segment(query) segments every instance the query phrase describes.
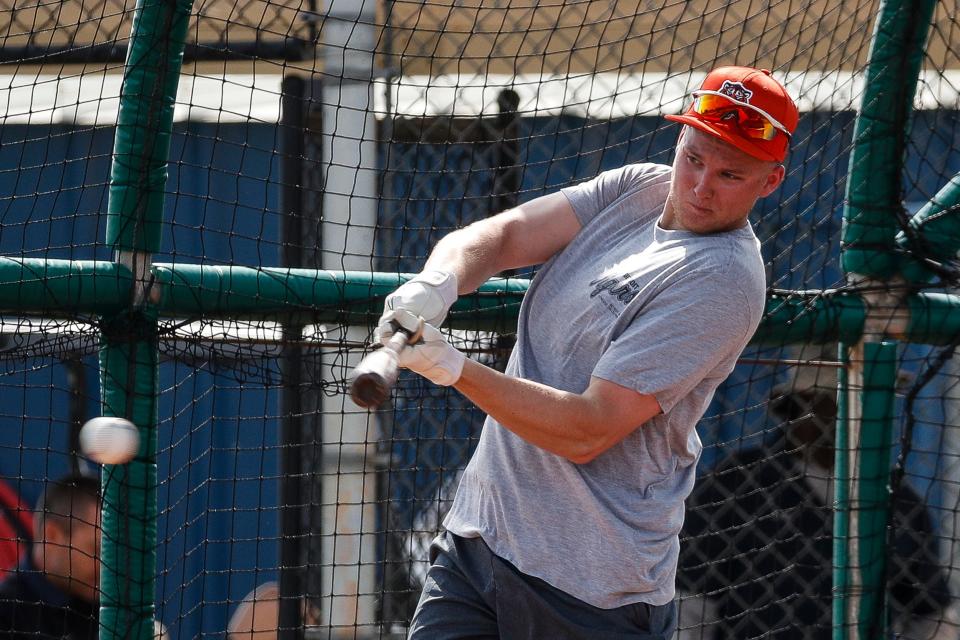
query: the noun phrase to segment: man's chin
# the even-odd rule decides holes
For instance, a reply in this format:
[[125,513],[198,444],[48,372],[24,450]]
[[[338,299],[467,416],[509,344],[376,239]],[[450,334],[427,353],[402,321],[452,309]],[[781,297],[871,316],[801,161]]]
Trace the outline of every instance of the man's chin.
[[683,223],[683,227],[690,232],[700,234],[708,234],[728,232],[740,228],[746,224],[746,220],[739,220],[731,222],[719,220],[711,213],[705,213],[693,212],[684,218]]
[[683,221],[683,228],[689,232],[701,234],[709,233],[713,232],[717,224],[707,216],[699,214],[694,214],[686,217]]

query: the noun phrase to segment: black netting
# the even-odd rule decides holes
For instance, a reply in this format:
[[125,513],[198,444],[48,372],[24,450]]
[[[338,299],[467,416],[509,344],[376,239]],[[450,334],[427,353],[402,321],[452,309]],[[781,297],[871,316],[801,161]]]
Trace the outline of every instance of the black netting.
[[[429,547],[480,435],[484,415],[459,394],[403,373],[388,403],[373,413],[358,409],[346,396],[350,370],[370,347],[374,312],[349,315],[355,301],[312,299],[300,289],[278,304],[265,287],[251,296],[265,311],[229,313],[241,296],[222,292],[236,267],[277,279],[270,267],[392,273],[415,273],[446,233],[629,162],[671,163],[679,127],[662,116],[680,112],[708,69],[734,63],[770,68],[797,100],[801,111],[782,186],[750,216],[761,245],[771,300],[827,305],[847,294],[867,299],[871,315],[905,303],[907,294],[954,295],[957,254],[934,253],[936,241],[907,226],[911,216],[939,197],[953,212],[957,196],[941,191],[960,171],[957,113],[960,84],[955,3],[936,3],[911,114],[903,126],[900,205],[890,212],[906,239],[880,251],[927,260],[929,279],[906,286],[893,276],[859,284],[847,278],[840,256],[857,117],[865,91],[872,34],[882,3],[809,0],[770,2],[450,2],[409,0],[304,2],[206,0],[193,3],[176,99],[155,265],[217,267],[189,295],[172,302],[159,284],[157,335],[129,332],[158,350],[156,616],[172,638],[220,637],[254,610],[290,637],[403,637],[422,585]],[[832,327],[802,332],[770,315],[771,339],[750,345],[697,426],[704,448],[683,534],[678,589],[680,639],[826,638],[833,630],[836,459],[833,435],[855,397],[837,403],[841,378],[856,375]],[[106,217],[123,72],[135,7],[133,2],[0,2],[0,260],[117,261],[107,241]],[[951,597],[960,590],[956,556],[958,491],[957,375],[951,311],[920,336],[884,324],[881,331],[899,338],[885,577],[892,627],[905,638],[955,639],[960,632]],[[0,326],[0,507],[0,571],[9,571],[27,551],[35,501],[55,480],[73,472],[99,476],[101,469],[79,453],[77,435],[84,420],[100,414],[102,318],[67,306],[52,275],[48,290],[27,306],[6,279],[0,285],[5,318]],[[515,334],[456,329],[449,334],[472,357],[502,369]],[[505,275],[527,280],[536,267]],[[856,460],[855,445],[838,452]]]

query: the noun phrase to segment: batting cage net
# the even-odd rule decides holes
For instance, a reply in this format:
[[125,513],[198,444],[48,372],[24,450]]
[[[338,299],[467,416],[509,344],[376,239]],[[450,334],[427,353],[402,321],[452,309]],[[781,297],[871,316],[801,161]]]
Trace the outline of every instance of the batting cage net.
[[[730,1],[169,0],[0,1],[0,564],[8,579],[44,574],[79,602],[70,621],[42,620],[33,604],[0,588],[0,627],[67,623],[110,638],[166,637],[403,638],[427,569],[427,553],[482,429],[484,415],[456,392],[403,372],[388,400],[372,412],[354,405],[347,393],[351,369],[374,348],[371,333],[386,294],[422,267],[434,243],[450,231],[630,162],[671,163],[679,128],[662,117],[683,111],[708,70],[727,63],[767,68],[788,88],[801,110],[783,185],[751,214],[767,268],[768,308],[760,329],[697,427],[704,447],[683,531],[677,586],[680,638],[900,638],[958,639],[960,484],[957,252],[960,242],[958,6],[953,1]],[[469,357],[501,369],[513,343],[518,305],[535,268],[507,274],[457,303],[445,332]],[[129,464],[99,465],[79,447],[80,425],[99,415],[129,418],[140,430],[140,452]],[[51,495],[90,476],[101,479],[102,517],[78,507],[56,512]],[[91,524],[103,537],[97,549],[78,538]],[[66,521],[68,534],[58,556],[49,546]]]

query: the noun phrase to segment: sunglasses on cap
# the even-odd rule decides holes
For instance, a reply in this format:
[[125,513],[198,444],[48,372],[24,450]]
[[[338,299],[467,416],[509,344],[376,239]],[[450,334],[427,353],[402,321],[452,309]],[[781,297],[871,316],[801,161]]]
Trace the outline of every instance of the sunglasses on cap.
[[719,121],[735,121],[742,133],[750,138],[768,141],[774,139],[779,132],[790,138],[791,134],[786,127],[766,112],[752,105],[735,100],[724,94],[709,90],[699,90],[692,93],[695,99],[692,109],[696,113],[707,118]]

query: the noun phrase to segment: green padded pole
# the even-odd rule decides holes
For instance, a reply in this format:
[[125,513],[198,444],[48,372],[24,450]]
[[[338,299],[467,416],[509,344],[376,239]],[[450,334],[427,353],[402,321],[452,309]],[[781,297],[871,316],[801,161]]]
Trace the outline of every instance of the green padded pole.
[[841,340],[854,343],[860,339],[866,314],[865,304],[859,296],[847,294],[805,294],[797,291],[795,295],[786,296],[774,293],[768,294],[764,315],[758,328],[751,340],[751,344],[777,346],[792,344],[821,344]]
[[860,600],[856,625],[860,639],[886,638],[887,619],[886,602],[886,580],[887,532],[890,510],[890,476],[897,366],[897,343],[893,341],[863,343],[863,387],[860,400],[862,409],[856,470],[856,493],[852,495],[854,511],[853,516],[856,520],[857,555],[851,559],[860,575]]
[[[942,262],[955,259],[960,249],[960,175],[957,175],[912,217],[908,225],[911,231],[920,241],[917,251],[922,251],[924,256]],[[905,260],[901,270],[904,276],[909,282],[926,282],[933,278],[933,272],[923,266],[921,262],[914,260]],[[906,233],[902,232],[897,237],[898,246],[904,251],[912,247]]]
[[31,313],[46,315],[70,315],[80,313],[115,313],[125,305],[132,281],[129,271],[113,262],[103,261],[78,261],[16,258],[0,256],[0,309],[6,312]]
[[157,438],[157,368],[156,317],[148,313],[139,312],[125,316],[121,314],[104,320],[101,329],[100,363],[102,415],[126,417],[139,427],[141,441],[137,458],[125,465],[104,465],[102,479],[104,500],[102,515],[100,638],[127,638],[147,640],[153,637],[156,566],[157,471],[156,466]]
[[899,269],[895,237],[899,229],[897,216],[901,206],[901,176],[908,123],[927,36],[937,0],[886,0],[881,4],[873,35],[863,98],[856,122],[849,168],[842,236],[841,265],[846,273],[880,279],[893,275]]
[[[869,280],[881,285],[900,270],[897,239],[902,195],[901,176],[912,105],[936,0],[883,0],[876,19],[865,80],[865,88],[854,130],[842,230],[841,266],[850,281]],[[889,442],[896,373],[895,343],[879,342],[872,336],[854,348],[844,392],[847,419],[838,421],[837,438],[838,455],[844,451],[842,444],[847,443],[848,464],[836,483],[834,596],[842,601],[834,605],[833,640],[871,640],[886,634],[884,572],[886,512],[889,508],[886,479],[889,473]],[[866,299],[868,311],[873,304],[889,305],[891,301]],[[868,315],[864,325],[876,325]],[[863,388],[859,395],[849,392]],[[878,297],[868,292],[866,298]]]
[[908,335],[911,342],[919,344],[942,345],[948,345],[954,343],[957,335],[960,335],[960,299],[957,295],[932,292],[920,292],[907,297],[906,301],[909,309],[910,321],[908,329]]
[[124,74],[112,161],[106,232],[106,242],[117,249],[153,252],[159,251],[168,160],[175,102],[192,0],[138,0],[134,18]]
[[126,417],[138,426],[142,440],[138,457],[124,466],[103,466],[103,516],[100,618],[100,638],[147,640],[153,637],[156,565],[157,469],[157,310],[150,305],[143,278],[148,273],[152,253],[160,249],[166,171],[176,94],[192,0],[138,0],[127,55],[113,155],[105,241],[114,249],[117,262],[130,267],[134,280],[126,298],[127,309],[102,317],[100,357],[102,414]]
[[[383,297],[409,278],[410,274],[223,266],[154,264],[153,273],[161,292],[158,307],[162,315],[173,317],[297,319],[304,322],[333,322],[351,324],[371,324],[382,311]],[[861,338],[866,312],[865,304],[860,296],[844,293],[828,294],[799,292],[790,296],[773,294],[768,297],[765,315],[751,342],[755,344],[773,345],[834,342],[840,339],[854,344]],[[520,305],[529,285],[529,280],[517,278],[492,278],[472,294],[460,297],[447,320],[449,326],[468,329],[511,330],[515,327]],[[959,299],[948,296],[943,300],[928,302],[932,312],[941,307],[948,312]]]
[[[341,324],[369,325],[377,319],[383,308],[383,298],[412,276],[408,274],[277,268],[255,268],[231,266],[154,264],[153,273],[161,292],[159,307],[164,315],[236,318],[271,318],[309,322],[333,322]],[[483,284],[474,294],[461,297],[453,307],[446,324],[453,327],[477,329],[515,328],[520,304],[529,284],[528,280],[516,278],[494,278]]]
[[840,372],[835,462],[836,468],[833,555],[833,640],[873,640],[887,636],[886,588],[887,527],[890,510],[889,482],[893,433],[895,389],[897,372],[897,343],[893,341],[868,341],[851,348],[841,344],[841,357],[846,365]]
[[[151,271],[161,295],[155,304],[158,315],[166,317],[265,319],[370,324],[382,310],[383,298],[411,276],[407,274],[296,269],[154,264]],[[0,312],[66,317],[100,314],[112,317],[127,308],[133,277],[128,269],[111,261],[75,261],[0,257]],[[795,293],[791,295],[770,294],[764,316],[750,343],[757,345],[785,345],[842,341],[851,345],[862,338],[867,306],[861,296],[851,293]],[[456,328],[488,330],[512,330],[530,281],[520,278],[491,278],[474,293],[458,298],[447,323]],[[960,295],[922,291],[905,297],[910,319],[906,337],[913,343],[948,345],[960,331]]]

